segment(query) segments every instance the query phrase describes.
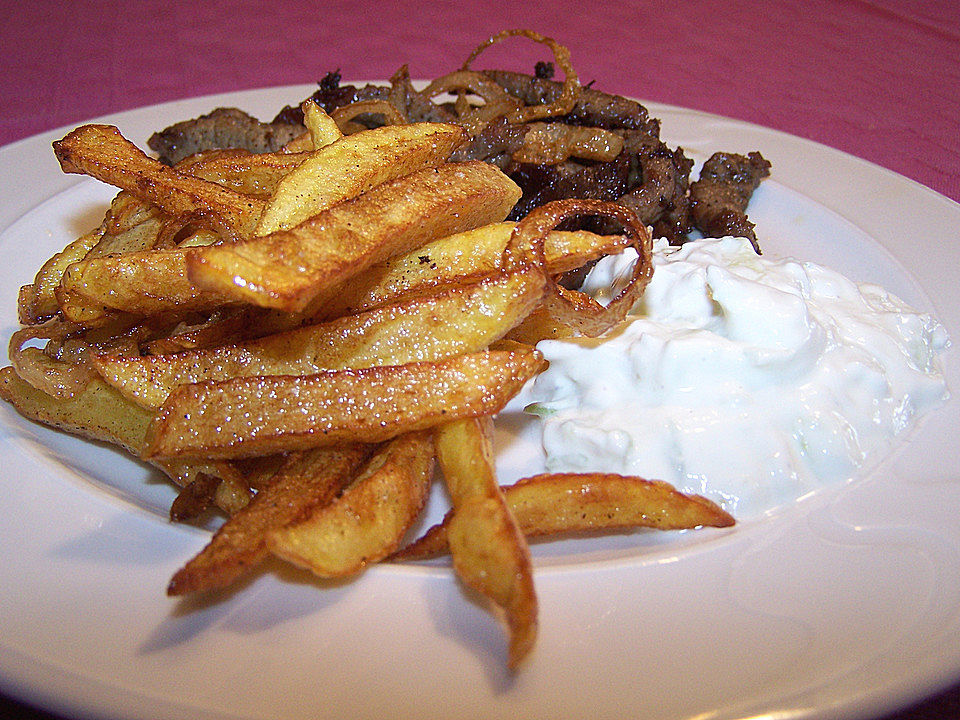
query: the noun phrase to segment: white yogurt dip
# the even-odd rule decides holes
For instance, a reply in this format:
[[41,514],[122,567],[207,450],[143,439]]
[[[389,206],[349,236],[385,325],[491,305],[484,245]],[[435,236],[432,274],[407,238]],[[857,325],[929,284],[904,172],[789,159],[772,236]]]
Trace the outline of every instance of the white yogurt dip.
[[[772,260],[755,254],[746,239],[727,238],[692,241],[677,249],[656,243],[654,277],[629,319],[600,339],[545,340],[537,345],[551,364],[528,389],[532,403],[527,409],[539,416],[549,472],[615,472],[668,481],[683,491],[706,495],[740,518],[765,512],[823,485],[849,479],[863,466],[881,458],[920,414],[945,400],[947,393],[937,355],[950,344],[943,326],[928,314],[919,313],[875,284],[857,284],[824,267],[791,259]],[[604,259],[589,275],[585,289],[601,299],[636,255]]]

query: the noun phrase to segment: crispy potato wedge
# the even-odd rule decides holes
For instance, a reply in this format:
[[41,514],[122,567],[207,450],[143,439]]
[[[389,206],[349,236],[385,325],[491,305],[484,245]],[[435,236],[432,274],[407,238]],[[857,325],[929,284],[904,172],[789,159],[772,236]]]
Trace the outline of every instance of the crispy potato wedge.
[[492,423],[489,417],[464,419],[441,426],[434,432],[437,456],[453,506],[447,526],[447,539],[455,571],[464,583],[494,603],[504,613],[509,631],[509,666],[515,669],[534,646],[538,624],[538,605],[533,580],[533,572],[527,542],[504,498],[496,478],[491,437]]
[[344,577],[361,571],[369,564],[377,562],[395,550],[425,504],[431,479],[433,460],[433,445],[429,432],[403,434],[381,447],[359,474],[333,503],[317,507],[308,518],[268,531],[266,541],[269,550],[280,558],[309,570],[320,577]]
[[106,223],[97,229],[80,237],[72,242],[45,262],[36,275],[33,283],[21,287],[18,298],[18,318],[21,323],[29,325],[38,323],[56,313],[60,309],[55,294],[64,273],[69,266],[83,258],[102,238],[106,230]]
[[294,312],[303,310],[318,293],[357,274],[374,264],[441,237],[504,219],[520,195],[520,189],[499,170],[483,162],[444,164],[380,185],[354,199],[338,204],[295,227],[240,243],[193,249],[188,258],[188,275],[200,287],[255,304]]
[[[81,392],[70,398],[56,398],[35,388],[17,376],[13,368],[8,366],[0,369],[0,398],[8,402],[23,416],[36,422],[82,437],[116,445],[139,457],[144,450],[146,433],[154,415],[123,398],[115,389],[97,379],[92,380]],[[240,479],[228,464],[219,462],[185,462],[175,458],[158,460],[152,463],[170,477],[177,485],[184,487],[195,479],[200,472],[237,483]]]
[[259,491],[248,505],[229,518],[216,532],[208,545],[173,576],[167,588],[168,595],[182,595],[226,587],[255,569],[268,555],[266,537],[269,532],[310,516],[314,508],[328,504],[351,479],[370,453],[370,448],[363,445],[344,445],[293,454],[267,486]]
[[339,140],[343,135],[334,119],[316,102],[309,100],[301,104],[304,117],[304,124],[307,128],[311,144],[313,150],[318,150]]
[[239,193],[266,200],[273,194],[282,179],[309,157],[310,152],[291,153],[287,152],[265,153],[254,153],[238,149],[205,151],[189,157],[176,164],[176,170],[222,186]]
[[236,239],[249,236],[258,221],[263,208],[262,201],[227,189],[219,185],[173,169],[148,156],[121,135],[117,127],[93,124],[81,126],[53,144],[54,150],[64,172],[87,174],[106,183],[127,191],[139,199],[155,204],[167,214],[188,219],[221,235],[226,239]]
[[155,413],[139,407],[124,398],[113,388],[97,379],[90,381],[85,389],[71,398],[56,398],[34,387],[17,376],[13,368],[8,366],[0,369],[0,398],[10,403],[18,412],[31,420],[87,438],[116,444],[137,456],[142,451],[147,428]]
[[[668,483],[614,474],[543,474],[524,479],[503,488],[505,498],[525,536],[534,537],[612,529],[649,528],[664,530],[688,529],[698,527],[728,527],[735,523],[733,517],[705,497],[681,493]],[[423,536],[403,549],[393,557],[398,560],[412,560],[429,558],[449,552],[449,524],[453,516],[449,513],[443,522],[430,528]]]
[[304,377],[282,376],[244,378],[183,386],[170,395],[150,427],[146,457],[223,458],[252,456],[350,442],[381,442],[402,433],[430,428],[460,418],[497,413],[542,366],[542,356],[536,351],[485,351],[436,361],[354,370],[328,371]]
[[[376,264],[349,280],[321,294],[312,304],[311,314],[317,319],[327,319],[353,313],[391,301],[406,295],[426,292],[435,287],[476,275],[485,275],[502,269],[502,256],[516,223],[504,222],[490,224],[439,239],[381,263]],[[547,237],[545,245],[546,272],[556,275],[578,268],[589,262],[624,249],[628,243],[623,236],[603,236],[584,231],[552,231]]]
[[188,279],[186,273],[186,257],[194,248],[175,247],[167,250],[150,250],[82,260],[71,265],[66,269],[54,294],[66,319],[82,324],[92,324],[111,314],[122,312],[138,315],[157,315],[165,312],[173,314],[212,309],[232,302],[225,296],[196,288]]
[[320,371],[402,364],[415,361],[433,361],[452,355],[482,351],[522,320],[539,303],[545,280],[537,270],[528,269],[489,276],[471,284],[449,286],[433,295],[420,297],[321,324],[272,335],[242,344],[172,354],[131,357],[100,355],[93,360],[101,376],[129,399],[148,408],[159,408],[173,390],[189,383],[262,375],[309,375]]
[[436,123],[417,123],[408,125],[384,126],[343,137],[317,150],[281,180],[263,212],[253,234],[260,236],[291,228],[343,201],[356,197],[376,186],[414,172],[439,165],[447,159],[452,151],[462,141],[463,131],[459,126]]

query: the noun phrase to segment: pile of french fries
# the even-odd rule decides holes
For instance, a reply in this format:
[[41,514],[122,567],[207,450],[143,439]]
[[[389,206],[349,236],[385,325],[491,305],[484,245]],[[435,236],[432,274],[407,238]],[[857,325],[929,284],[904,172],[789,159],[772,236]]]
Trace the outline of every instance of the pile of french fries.
[[[348,577],[381,560],[418,559],[449,552],[458,578],[491,600],[508,627],[510,667],[516,667],[535,644],[538,610],[527,536],[627,527],[683,528],[732,525],[731,517],[704,498],[683,495],[664,483],[611,475],[541,475],[502,489],[497,478],[490,432],[495,414],[544,366],[535,341],[577,333],[599,334],[623,317],[652,274],[649,233],[626,210],[594,201],[566,201],[536,211],[519,223],[503,222],[521,192],[498,168],[480,162],[452,163],[447,158],[465,139],[460,126],[430,123],[386,126],[347,134],[315,104],[304,108],[308,133],[282,152],[259,155],[231,150],[202,153],[169,168],[144,154],[112,127],[87,124],[53,144],[63,171],[86,174],[120,189],[101,225],[52,257],[18,296],[21,328],[10,341],[11,366],[0,369],[0,395],[27,418],[83,436],[116,444],[165,473],[182,489],[171,509],[173,519],[189,520],[217,505],[228,517],[206,547],[171,578],[168,593],[180,596],[230,586],[272,554],[323,577]],[[631,245],[641,255],[626,289],[607,307],[557,284],[558,275]],[[452,504],[446,519],[419,539],[403,545],[432,488],[436,460]],[[582,214],[605,215],[624,224],[619,236],[558,231],[559,223]]]

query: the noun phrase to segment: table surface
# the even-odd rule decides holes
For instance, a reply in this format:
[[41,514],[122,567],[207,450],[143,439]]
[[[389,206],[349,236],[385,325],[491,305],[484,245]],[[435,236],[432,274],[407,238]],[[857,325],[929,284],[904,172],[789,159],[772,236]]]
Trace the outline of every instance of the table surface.
[[[333,0],[321,4],[276,0],[268,4],[235,0],[121,2],[112,0],[77,0],[66,13],[60,1],[27,2],[0,1],[0,108],[0,145],[98,116],[185,97],[271,86],[317,82],[328,70],[340,69],[346,79],[387,78],[406,61],[413,77],[431,78],[456,68],[479,41],[503,28],[526,27],[555,37],[570,48],[580,79],[604,90],[727,116],[788,132],[848,152],[905,176],[960,202],[960,4],[953,0],[788,0],[663,2],[646,0],[618,4],[543,0],[537,4],[450,1],[373,3]],[[960,682],[954,687],[884,720],[944,720],[960,717]],[[0,698],[0,717],[21,717],[17,703]],[[524,58],[527,50],[516,44],[511,51]],[[51,718],[40,712],[23,717]]]

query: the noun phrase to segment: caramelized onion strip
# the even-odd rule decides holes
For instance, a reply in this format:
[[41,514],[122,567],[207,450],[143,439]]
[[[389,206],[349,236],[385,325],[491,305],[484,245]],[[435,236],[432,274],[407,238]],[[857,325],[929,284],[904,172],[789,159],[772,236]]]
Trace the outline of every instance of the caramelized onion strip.
[[82,391],[96,374],[92,366],[87,362],[77,363],[65,362],[50,356],[40,348],[27,344],[34,340],[48,339],[59,346],[68,338],[82,332],[82,327],[56,318],[41,325],[25,327],[13,333],[8,346],[8,353],[11,364],[19,377],[37,389],[57,398],[68,398]]
[[565,221],[582,216],[599,216],[614,219],[621,224],[630,244],[639,254],[633,266],[630,279],[606,307],[586,294],[566,289],[559,285],[556,277],[548,276],[547,286],[541,308],[559,323],[590,337],[599,336],[624,319],[627,313],[642,295],[653,274],[652,251],[652,238],[646,227],[634,212],[618,204],[590,199],[568,199],[550,202],[533,210],[517,224],[504,251],[504,266],[508,268],[528,265],[545,266],[544,242],[547,234]]
[[581,86],[576,72],[572,64],[569,49],[553,39],[527,29],[513,29],[503,31],[492,36],[472,51],[462,67],[463,70],[469,70],[472,63],[487,48],[510,37],[520,36],[545,45],[552,51],[556,65],[564,72],[564,80],[560,94],[553,103],[533,105],[518,108],[507,115],[511,123],[523,123],[566,114],[571,112],[579,96]]
[[[496,83],[478,72],[467,70],[460,70],[449,73],[434,80],[421,91],[421,95],[431,101],[439,95],[447,94],[456,96],[455,107],[459,122],[463,124],[469,136],[476,136],[488,122],[498,117],[507,115],[521,108],[521,102],[512,96]],[[484,104],[478,106],[468,103],[467,92],[483,99]]]
[[394,125],[406,124],[408,120],[404,112],[386,100],[360,100],[335,109],[330,115],[344,134],[351,134],[367,128],[361,124],[353,121],[355,117],[362,115],[378,115],[384,118],[385,124]]

